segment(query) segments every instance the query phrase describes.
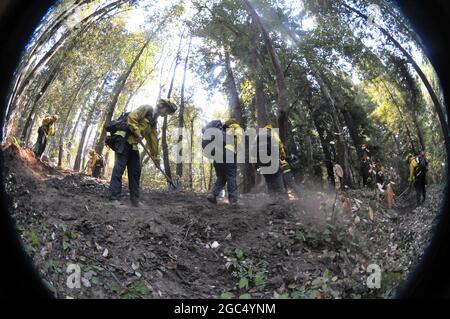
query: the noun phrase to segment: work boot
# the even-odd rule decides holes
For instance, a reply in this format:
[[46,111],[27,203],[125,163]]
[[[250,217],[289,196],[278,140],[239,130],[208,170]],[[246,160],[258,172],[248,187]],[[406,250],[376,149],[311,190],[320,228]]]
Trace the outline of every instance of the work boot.
[[209,195],[208,193],[207,199],[210,203],[215,204],[217,204],[217,198],[214,194],[210,193]]
[[131,205],[136,208],[144,208],[145,206],[144,204],[137,199],[131,199]]
[[112,206],[114,206],[116,208],[122,208],[126,207],[125,205],[118,200],[111,200],[111,202],[110,202]]
[[230,206],[233,208],[239,208],[240,206],[238,201],[230,201]]

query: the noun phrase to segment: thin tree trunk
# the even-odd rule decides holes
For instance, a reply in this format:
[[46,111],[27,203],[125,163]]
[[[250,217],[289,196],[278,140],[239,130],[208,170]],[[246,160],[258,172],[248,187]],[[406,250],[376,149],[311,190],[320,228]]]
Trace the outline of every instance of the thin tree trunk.
[[59,72],[59,68],[55,69],[54,69],[35,98],[33,104],[33,106],[25,124],[21,137],[21,139],[25,141],[25,144],[28,144],[30,135],[31,135],[31,131],[35,120],[35,114],[36,114],[39,103],[39,102],[45,95],[45,94],[50,86],[56,78],[57,77]]
[[[183,150],[182,146],[183,138],[184,118],[185,108],[185,92],[186,76],[191,48],[192,36],[189,43],[184,65],[184,69],[182,85],[181,90],[181,99],[179,113],[179,133],[178,144],[180,148],[179,152],[179,156],[182,157],[183,155]],[[183,164],[181,160],[177,165],[176,172],[177,176],[181,178],[183,175]]]
[[210,168],[209,172],[210,170],[208,185],[208,190],[211,190],[212,189],[213,173],[214,168],[212,163],[208,166],[210,166]]
[[350,168],[349,156],[347,146],[345,141],[338,114],[338,107],[336,103],[335,99],[331,93],[331,88],[327,85],[326,81],[323,76],[314,63],[308,60],[308,64],[309,64],[318,82],[324,97],[329,104],[330,109],[333,122],[333,126],[335,130],[335,134],[338,135],[336,148],[338,164],[340,164],[344,171],[344,184],[350,186],[352,185],[351,177]]
[[78,149],[77,155],[75,161],[74,167],[74,171],[79,172],[81,167],[82,159],[84,155],[84,153],[83,153],[89,127],[90,127],[93,119],[94,111],[95,113],[96,104],[93,104],[87,115],[86,120],[84,127],[82,131],[80,143]]
[[359,133],[357,128],[355,126],[352,113],[347,107],[345,107],[341,109],[341,113],[349,130],[350,136],[356,149],[356,152],[360,161],[363,157],[363,152],[362,148],[363,140]]
[[194,144],[194,123],[196,119],[195,115],[191,120],[190,137],[190,141],[191,147],[190,154],[189,173],[189,187],[192,191],[193,189],[193,169],[194,151],[195,151]]
[[74,94],[69,104],[66,116],[63,124],[61,128],[59,139],[59,147],[58,162],[57,166],[60,168],[62,167],[62,163],[64,154],[64,145],[63,145],[65,134],[70,116],[75,106],[78,97],[85,84],[88,77],[87,75],[83,80]]
[[[172,174],[170,164],[169,153],[169,149],[167,140],[168,120],[168,116],[164,117],[162,132],[162,142],[163,160],[165,173],[172,179]],[[180,58],[182,42],[184,37],[184,31],[181,35],[176,55],[174,68],[170,86],[168,92],[167,97],[170,101],[174,85],[176,74],[177,68],[178,68],[181,57]]]
[[152,39],[150,35],[137,54],[132,62],[125,72],[124,72],[116,83],[113,92],[113,96],[111,101],[107,107],[107,110],[104,124],[100,138],[96,147],[96,152],[102,155],[105,144],[106,136],[107,136],[106,127],[111,123],[116,107],[119,98],[127,81],[133,70],[139,60]]
[[420,125],[418,117],[416,112],[412,111],[413,112],[410,112],[414,125],[415,126],[422,152],[426,150],[426,145],[424,136],[423,131]]
[[417,152],[416,147],[414,141],[412,137],[411,131],[403,113],[400,106],[397,101],[393,94],[384,81],[381,81],[384,87],[388,93],[390,97],[398,112],[402,122],[405,128],[408,140],[412,149],[415,154]]

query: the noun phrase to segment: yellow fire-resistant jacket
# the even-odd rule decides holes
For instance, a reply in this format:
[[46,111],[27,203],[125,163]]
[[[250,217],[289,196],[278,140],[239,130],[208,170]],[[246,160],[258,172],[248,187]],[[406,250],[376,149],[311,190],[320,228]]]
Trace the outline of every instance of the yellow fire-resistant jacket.
[[55,120],[52,116],[49,116],[44,118],[41,125],[44,131],[47,136],[54,136],[55,134],[55,130],[54,126]]
[[229,143],[226,143],[225,149],[226,149],[234,153],[237,153],[238,145],[242,144],[243,134],[243,130],[239,124],[232,124],[226,131],[226,135],[232,137],[234,137],[234,139],[228,138],[226,139],[232,141],[233,139],[233,144]]
[[101,156],[96,153],[88,155],[90,156],[87,164],[86,168],[86,170],[87,168],[92,175],[93,169],[100,160],[101,162]]
[[[128,119],[128,125],[132,132],[127,139],[128,143],[132,145],[134,150],[138,150],[138,145],[139,141],[135,134],[139,134],[146,139],[146,145],[150,152],[153,157],[156,158],[158,157],[158,146],[157,127],[156,116],[153,115],[153,119],[152,123],[146,118],[146,114],[150,111],[154,114],[153,108],[148,105],[143,105],[135,110],[129,114]],[[126,138],[126,132],[122,131],[118,131],[116,134]]]
[[281,167],[288,165],[286,152],[285,147],[280,137],[276,132],[271,129],[273,129],[272,125],[267,125],[263,128],[270,130],[271,130],[274,140],[278,143],[279,147],[279,151],[280,163]]
[[415,158],[413,158],[410,160],[409,169],[409,174],[408,181],[410,184],[414,182],[415,180],[415,173],[418,166],[419,165]]

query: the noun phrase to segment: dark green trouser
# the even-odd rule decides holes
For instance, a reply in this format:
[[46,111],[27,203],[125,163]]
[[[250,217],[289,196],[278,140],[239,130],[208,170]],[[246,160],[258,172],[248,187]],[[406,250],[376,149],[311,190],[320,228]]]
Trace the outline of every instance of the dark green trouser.
[[47,137],[44,131],[43,127],[39,127],[38,132],[38,139],[34,147],[34,152],[36,155],[36,156],[40,158],[44,152],[47,144]]
[[97,165],[93,167],[92,173],[92,177],[97,178],[99,178],[101,174],[102,167]]
[[286,194],[286,191],[284,183],[283,174],[282,170],[280,169],[277,173],[268,175],[264,175],[268,190],[268,193],[272,195],[275,194]]
[[115,154],[115,163],[110,184],[110,200],[119,200],[121,195],[122,187],[122,178],[126,167],[128,170],[128,175],[130,195],[132,201],[137,201],[140,196],[140,180],[141,174],[140,155],[138,151],[134,150],[132,146],[127,142],[125,138],[118,138],[116,142],[117,143],[116,148],[117,150]]
[[422,174],[415,178],[414,185],[416,192],[417,205],[418,204],[419,204],[423,203],[421,202],[426,200],[426,178],[425,174]]

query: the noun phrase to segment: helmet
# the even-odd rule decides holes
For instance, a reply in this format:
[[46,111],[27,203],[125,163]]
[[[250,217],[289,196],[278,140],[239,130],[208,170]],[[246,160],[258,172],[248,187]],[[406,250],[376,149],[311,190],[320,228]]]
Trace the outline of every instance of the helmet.
[[410,161],[414,156],[412,154],[408,154],[406,158],[406,161]]
[[89,155],[93,156],[94,154],[95,156],[95,150],[93,149],[89,149],[88,151]]
[[231,118],[229,120],[225,122],[225,126],[229,126],[228,127],[234,124],[238,124],[236,120],[237,119]]
[[169,114],[174,114],[177,110],[178,108],[175,103],[170,102],[169,100],[161,99],[160,100],[158,103],[158,105],[165,106],[169,108]]

